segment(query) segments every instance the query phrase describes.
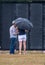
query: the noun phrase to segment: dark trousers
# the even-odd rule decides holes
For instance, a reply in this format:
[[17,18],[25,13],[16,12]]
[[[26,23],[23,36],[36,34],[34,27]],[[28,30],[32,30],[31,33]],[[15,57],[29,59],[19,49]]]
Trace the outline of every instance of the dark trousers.
[[10,54],[14,54],[14,49],[16,48],[16,44],[17,38],[10,38],[10,43],[11,41],[10,46]]

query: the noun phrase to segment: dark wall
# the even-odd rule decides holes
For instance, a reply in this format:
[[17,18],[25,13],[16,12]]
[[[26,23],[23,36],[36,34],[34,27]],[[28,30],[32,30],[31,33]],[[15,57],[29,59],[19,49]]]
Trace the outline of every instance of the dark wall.
[[2,15],[2,5],[0,3],[0,49],[1,49],[2,37],[1,35],[2,31],[2,21],[1,23]]
[[16,16],[19,17],[23,17],[28,18],[28,4],[16,4]]
[[[27,33],[27,49],[30,49],[28,48],[33,49],[42,49],[42,4],[38,3],[25,4],[17,3],[6,3],[4,4],[5,3],[1,4],[2,6],[2,10],[1,8],[2,12],[2,14],[0,11],[2,18],[1,16],[2,30],[2,37],[1,35],[2,39],[2,44],[1,42],[2,49],[9,49],[10,45],[9,31],[9,27],[11,26],[12,20],[13,20],[19,17],[24,17],[30,19],[34,26],[33,28],[29,33],[28,35]],[[17,45],[17,50],[18,48],[18,43]]]
[[45,3],[43,3],[42,6],[42,15],[43,13],[42,18],[42,44],[43,42],[42,47],[43,48],[45,49]]
[[34,26],[32,31],[31,32],[30,37],[31,41],[30,39],[31,44],[30,48],[31,46],[31,49],[42,49],[42,4],[37,3],[33,3],[32,5],[31,3],[31,9],[30,7],[31,13],[30,20],[32,21]]
[[9,43],[10,45],[9,40],[9,28],[11,23],[12,15],[11,16],[12,13],[11,8],[11,4],[2,4],[2,49],[8,49],[9,47]]

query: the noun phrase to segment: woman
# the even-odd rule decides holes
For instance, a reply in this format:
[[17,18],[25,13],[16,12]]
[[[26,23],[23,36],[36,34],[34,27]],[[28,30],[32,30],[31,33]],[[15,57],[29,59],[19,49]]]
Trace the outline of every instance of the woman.
[[23,43],[24,53],[25,55],[26,51],[26,34],[25,30],[21,29],[19,29],[18,42],[19,40],[19,54],[21,54],[22,46]]

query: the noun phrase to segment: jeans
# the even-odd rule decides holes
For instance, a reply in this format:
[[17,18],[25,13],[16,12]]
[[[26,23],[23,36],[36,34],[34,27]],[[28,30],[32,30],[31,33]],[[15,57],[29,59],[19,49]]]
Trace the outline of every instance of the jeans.
[[17,38],[10,38],[11,43],[10,44],[10,54],[14,54],[14,49],[16,48],[16,44]]

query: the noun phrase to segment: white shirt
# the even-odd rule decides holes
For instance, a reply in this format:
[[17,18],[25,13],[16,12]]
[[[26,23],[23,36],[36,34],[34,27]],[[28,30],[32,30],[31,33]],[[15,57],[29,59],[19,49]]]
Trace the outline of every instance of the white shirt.
[[14,25],[12,25],[9,30],[10,34],[10,38],[17,38],[16,31],[16,27],[15,29]]

